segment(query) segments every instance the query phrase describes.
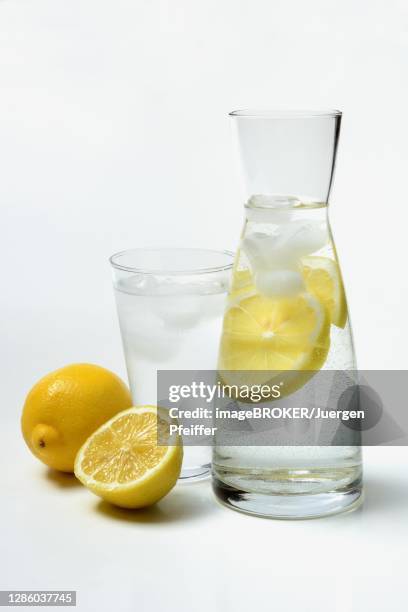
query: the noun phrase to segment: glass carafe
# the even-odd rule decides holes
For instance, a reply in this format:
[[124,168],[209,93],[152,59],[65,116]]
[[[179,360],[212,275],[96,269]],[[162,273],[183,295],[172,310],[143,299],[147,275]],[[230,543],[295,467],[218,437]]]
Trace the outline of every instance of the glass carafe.
[[[332,183],[341,119],[340,111],[308,112],[234,111],[231,115],[235,124],[245,179],[245,222],[235,262],[219,353],[219,370],[225,372],[262,371],[278,373],[284,371],[291,374],[291,389],[295,392],[319,371],[330,370],[352,372],[356,366],[347,304],[338,260],[327,215],[329,194]],[[227,445],[216,437],[213,454],[213,484],[216,495],[225,504],[235,509],[254,514],[279,518],[310,518],[339,512],[356,507],[362,499],[361,454],[358,435],[350,429],[340,446],[263,446]]]

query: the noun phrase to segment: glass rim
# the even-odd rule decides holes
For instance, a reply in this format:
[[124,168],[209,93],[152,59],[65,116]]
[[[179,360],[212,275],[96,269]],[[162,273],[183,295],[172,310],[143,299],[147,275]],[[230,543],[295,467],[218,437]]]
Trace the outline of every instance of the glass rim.
[[275,109],[240,109],[229,112],[229,117],[268,119],[298,119],[317,118],[340,117],[342,116],[342,111],[335,109],[319,109],[315,110],[311,109],[281,109],[283,110]]
[[[109,262],[114,269],[131,273],[146,274],[150,274],[158,276],[174,276],[193,275],[214,273],[231,270],[233,266],[235,254],[231,251],[225,250],[198,248],[180,247],[166,247],[150,248],[139,247],[135,248],[127,249],[116,253],[109,257]],[[214,266],[193,267],[182,269],[168,269],[144,266],[131,266],[118,263],[117,259],[127,254],[134,253],[145,254],[149,252],[153,254],[165,254],[176,253],[188,255],[188,253],[200,254],[198,253],[228,256],[231,260],[230,263]]]

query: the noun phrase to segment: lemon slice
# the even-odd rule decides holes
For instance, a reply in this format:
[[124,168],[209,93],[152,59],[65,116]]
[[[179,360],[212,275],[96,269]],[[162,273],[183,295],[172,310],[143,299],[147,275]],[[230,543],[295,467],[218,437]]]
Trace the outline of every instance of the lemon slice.
[[[294,297],[274,298],[265,297],[258,294],[244,299],[229,308],[225,315],[220,349],[219,368],[222,380],[229,384],[273,384],[276,378],[281,379],[281,371],[293,371],[285,391],[286,395],[298,388],[318,370],[322,367],[327,356],[330,344],[330,324],[327,312],[315,297],[307,293],[303,293]],[[308,372],[307,376],[301,376],[303,371]],[[230,371],[238,371],[236,376]]]
[[338,327],[344,328],[347,320],[347,306],[344,288],[339,267],[335,260],[324,257],[310,256],[302,259],[303,269],[303,275],[307,290],[317,298],[327,308],[330,315],[331,322]]
[[249,268],[245,268],[241,269],[235,269],[233,273],[231,285],[228,297],[228,301],[230,304],[234,304],[243,298],[254,294],[256,290],[254,285],[253,276]]
[[116,505],[128,508],[141,508],[155,503],[171,490],[179,477],[182,461],[182,450],[181,441],[178,437],[172,446],[158,446],[158,439],[168,441],[169,423],[164,412],[162,413],[154,406],[142,406],[131,408],[119,413],[94,432],[87,440],[78,452],[75,462],[75,475],[90,490],[102,498]]

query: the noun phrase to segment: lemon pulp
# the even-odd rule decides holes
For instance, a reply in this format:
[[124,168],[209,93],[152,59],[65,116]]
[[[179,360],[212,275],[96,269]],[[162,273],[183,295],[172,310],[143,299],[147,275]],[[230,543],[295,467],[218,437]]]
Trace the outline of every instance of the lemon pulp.
[[[292,370],[293,374],[286,388],[286,395],[305,383],[312,374],[321,368],[327,356],[330,344],[329,328],[330,324],[327,312],[317,299],[306,292],[290,298],[268,298],[257,294],[244,299],[229,308],[225,313],[219,360],[219,368],[222,372],[221,376],[225,383],[244,384],[272,384],[282,371]],[[309,372],[305,379],[303,371]],[[238,371],[237,376],[231,371]]]
[[328,310],[331,321],[337,327],[344,328],[347,321],[347,306],[344,288],[340,271],[338,264],[332,259],[324,257],[311,256],[303,258],[302,262],[303,266],[303,276],[307,290],[317,298]]
[[117,415],[92,434],[78,453],[75,464],[75,473],[79,480],[92,491],[104,499],[120,506],[134,508],[151,505],[169,492],[176,482],[180,472],[182,459],[182,451],[180,439],[176,439],[174,446],[163,446],[157,444],[159,431],[165,432],[168,428],[168,422],[159,416],[157,408],[149,406],[131,408]]

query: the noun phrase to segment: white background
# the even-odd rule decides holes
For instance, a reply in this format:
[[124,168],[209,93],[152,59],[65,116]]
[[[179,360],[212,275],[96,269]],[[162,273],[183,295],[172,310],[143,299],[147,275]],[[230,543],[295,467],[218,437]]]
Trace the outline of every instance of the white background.
[[56,479],[31,458],[20,440],[18,420],[27,390],[42,374],[73,361],[97,362],[125,375],[107,260],[112,252],[134,246],[196,246],[235,249],[242,221],[242,205],[227,112],[237,107],[341,108],[344,116],[331,212],[332,224],[346,282],[360,368],[406,369],[408,283],[406,270],[407,214],[408,3],[404,0],[101,0],[0,0],[0,182],[2,266],[1,329],[2,417],[7,462],[1,523],[4,530],[5,559],[0,588],[77,588],[80,610],[110,610],[119,599],[118,610],[245,610],[252,606],[259,610],[404,610],[406,596],[402,579],[406,559],[408,502],[405,450],[371,449],[366,454],[367,504],[353,515],[311,522],[282,523],[241,516],[217,506],[207,485],[178,488],[155,510],[138,516],[101,508],[96,499],[68,479]]

